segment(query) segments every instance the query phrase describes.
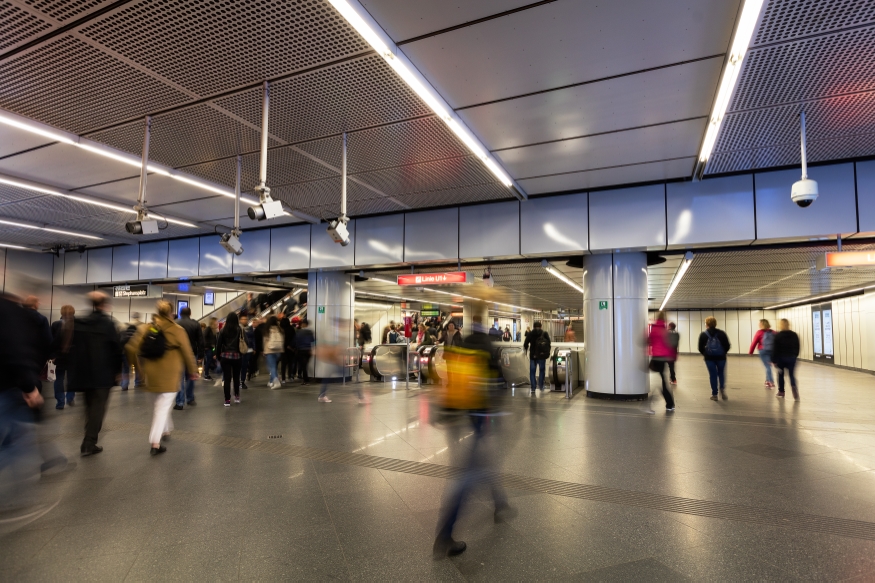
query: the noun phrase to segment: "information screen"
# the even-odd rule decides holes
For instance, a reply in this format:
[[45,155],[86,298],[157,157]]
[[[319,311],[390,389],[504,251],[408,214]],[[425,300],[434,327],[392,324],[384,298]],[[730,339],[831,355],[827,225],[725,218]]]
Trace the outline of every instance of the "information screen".
[[833,334],[831,312],[831,304],[830,307],[822,310],[823,330],[823,341],[824,349],[823,353],[825,357],[832,361],[833,351]]
[[187,300],[179,300],[177,306],[177,317],[180,318],[182,309],[189,307],[189,301]]
[[206,291],[204,294],[204,305],[211,306],[215,305],[214,304],[214,292],[210,291]]
[[814,357],[819,358],[822,356],[823,352],[822,331],[821,314],[820,308],[812,308],[813,339]]

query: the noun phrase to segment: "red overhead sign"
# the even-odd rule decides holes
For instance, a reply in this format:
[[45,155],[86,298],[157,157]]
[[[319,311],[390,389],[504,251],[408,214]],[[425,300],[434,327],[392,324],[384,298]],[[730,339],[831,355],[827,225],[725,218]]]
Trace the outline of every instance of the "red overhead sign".
[[435,285],[456,284],[463,284],[470,283],[468,273],[459,271],[461,272],[432,273],[414,274],[397,275],[397,284],[403,286]]
[[856,252],[852,251],[850,252],[828,252],[817,258],[817,268],[821,270],[832,267],[874,266],[875,266],[875,252],[867,251]]

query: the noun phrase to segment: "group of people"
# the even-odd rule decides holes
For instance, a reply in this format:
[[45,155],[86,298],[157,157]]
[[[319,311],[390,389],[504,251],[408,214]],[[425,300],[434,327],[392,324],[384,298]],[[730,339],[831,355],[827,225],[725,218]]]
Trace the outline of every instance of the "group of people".
[[[790,329],[790,323],[786,318],[779,321],[779,332],[774,333],[768,320],[760,319],[759,329],[754,336],[748,354],[758,351],[766,370],[765,388],[774,388],[772,367],[778,370],[778,398],[785,397],[785,384],[784,371],[788,373],[791,390],[795,400],[800,400],[795,375],[795,368],[800,349],[799,336]],[[667,322],[665,312],[659,311],[649,329],[648,337],[649,369],[659,374],[667,411],[675,411],[675,401],[668,384],[677,384],[675,369],[680,337],[674,323]],[[729,338],[724,331],[718,328],[716,318],[708,316],[705,320],[705,329],[698,337],[697,349],[704,359],[708,372],[711,391],[711,401],[728,400],[726,392],[726,362],[731,346]],[[669,370],[669,381],[665,380],[665,368]],[[647,412],[654,413],[649,406]]]

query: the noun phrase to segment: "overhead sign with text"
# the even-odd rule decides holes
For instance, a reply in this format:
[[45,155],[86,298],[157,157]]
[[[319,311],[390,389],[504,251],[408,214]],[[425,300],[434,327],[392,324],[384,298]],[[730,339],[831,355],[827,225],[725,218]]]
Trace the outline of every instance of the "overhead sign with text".
[[457,284],[467,284],[472,283],[470,274],[466,272],[461,271],[457,272],[431,273],[397,275],[397,284],[401,286],[440,285]]
[[113,286],[113,298],[145,298],[162,297],[161,288],[155,288],[148,284],[135,284],[133,285],[119,285]]
[[834,267],[874,266],[875,266],[875,252],[869,251],[846,251],[844,252],[828,252],[818,256],[816,262],[818,271]]

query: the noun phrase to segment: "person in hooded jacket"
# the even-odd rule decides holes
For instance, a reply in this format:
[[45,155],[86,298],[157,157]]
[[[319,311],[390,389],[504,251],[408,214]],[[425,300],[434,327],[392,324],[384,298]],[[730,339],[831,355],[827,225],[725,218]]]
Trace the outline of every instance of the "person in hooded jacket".
[[[655,320],[650,327],[648,338],[648,350],[650,357],[650,370],[659,374],[662,388],[662,393],[666,403],[666,411],[675,411],[674,399],[666,381],[665,370],[668,363],[676,360],[676,352],[669,342],[665,313],[661,311],[656,314]],[[648,404],[647,413],[654,413]]]
[[[186,330],[172,319],[173,311],[172,305],[163,299],[156,303],[156,313],[151,324],[145,324],[140,327],[125,347],[130,359],[139,355],[145,375],[145,390],[153,394],[153,414],[149,438],[151,447],[150,454],[156,455],[166,452],[166,447],[161,443],[168,439],[173,427],[171,413],[183,373],[192,381],[199,378],[196,360]],[[163,337],[164,347],[163,353],[156,357],[143,353],[144,344],[156,337]]]

